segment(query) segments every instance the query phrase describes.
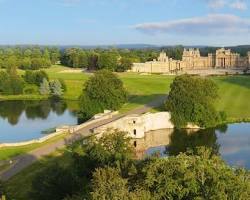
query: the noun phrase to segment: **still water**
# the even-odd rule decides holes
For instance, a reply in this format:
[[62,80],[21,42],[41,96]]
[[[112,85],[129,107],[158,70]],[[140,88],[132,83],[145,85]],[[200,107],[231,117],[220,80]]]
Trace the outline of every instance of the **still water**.
[[244,167],[250,170],[250,123],[239,123],[235,124],[231,124],[215,129],[201,130],[197,132],[188,132],[185,130],[175,130],[169,129],[149,132],[144,139],[136,140],[137,156],[141,157],[145,155],[151,155],[158,152],[161,156],[167,156],[176,155],[189,149],[193,149],[199,146],[205,146],[213,149],[213,152],[220,155],[229,165],[233,166],[237,166]]
[[42,137],[45,134],[54,130],[57,126],[64,125],[73,125],[77,124],[77,112],[78,102],[69,102],[50,100],[44,100],[42,101],[6,101],[0,102],[0,143],[25,141]]

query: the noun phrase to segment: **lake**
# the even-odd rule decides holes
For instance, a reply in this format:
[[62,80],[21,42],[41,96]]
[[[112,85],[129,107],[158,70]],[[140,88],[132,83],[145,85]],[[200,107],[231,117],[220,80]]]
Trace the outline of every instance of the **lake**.
[[[137,157],[140,158],[157,152],[164,156],[178,155],[180,152],[184,152],[188,149],[192,149],[198,146],[206,146],[212,148],[215,153],[220,154],[225,161],[232,166],[242,166],[250,169],[250,123],[239,123],[235,124],[231,124],[213,129],[202,130],[195,132],[184,130],[176,130],[170,129],[147,132],[145,138],[133,140],[136,147]],[[4,101],[0,102],[0,143],[25,141],[42,137],[45,133],[44,132],[52,130],[57,127],[63,125],[73,125],[78,124],[77,110],[79,110],[77,101],[55,101],[43,100],[41,101]]]
[[78,102],[74,101],[69,101],[44,100],[40,101],[4,101],[0,102],[0,143],[5,143],[25,141],[42,137],[46,133],[53,131],[57,127],[61,125],[75,125],[78,123],[77,114],[78,106]]
[[177,155],[181,152],[185,152],[189,149],[193,149],[198,146],[204,146],[212,148],[214,153],[219,154],[229,165],[233,166],[237,166],[244,167],[250,170],[250,123],[238,123],[234,124],[230,124],[219,128],[202,130],[196,132],[192,132],[184,130],[174,130],[170,129],[154,131],[147,133],[144,139],[134,140],[137,150],[137,156],[142,157],[146,155],[151,155],[158,152],[161,156],[166,156]]

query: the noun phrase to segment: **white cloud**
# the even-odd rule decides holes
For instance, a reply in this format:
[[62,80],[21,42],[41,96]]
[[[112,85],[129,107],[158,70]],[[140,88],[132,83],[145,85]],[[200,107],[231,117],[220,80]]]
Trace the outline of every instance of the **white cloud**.
[[226,0],[206,0],[208,3],[209,7],[216,9],[224,7],[227,3]]
[[247,6],[246,2],[245,2],[241,0],[238,0],[230,4],[230,7],[235,9],[242,10],[247,10]]
[[246,0],[205,0],[209,7],[215,9],[220,9],[226,7],[228,7],[239,10],[245,10],[247,9],[247,5]]
[[138,24],[132,27],[135,29],[148,34],[163,33],[169,34],[190,35],[196,35],[200,36],[211,35],[220,35],[245,34],[250,34],[250,18],[242,18],[234,15],[224,14],[212,14],[202,17],[188,18],[177,20],[162,22],[148,23]]

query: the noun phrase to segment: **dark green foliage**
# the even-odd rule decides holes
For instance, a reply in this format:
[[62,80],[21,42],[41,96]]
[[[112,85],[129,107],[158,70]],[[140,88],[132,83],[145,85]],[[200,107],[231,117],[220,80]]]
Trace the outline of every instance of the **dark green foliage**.
[[72,156],[74,160],[74,165],[77,171],[80,176],[88,177],[92,177],[92,172],[97,168],[106,166],[106,165],[118,167],[122,168],[124,173],[126,173],[126,169],[129,165],[129,160],[133,159],[133,148],[130,142],[130,138],[127,135],[127,133],[112,130],[108,130],[105,134],[98,139],[96,138],[91,138],[87,139],[82,142],[75,145],[71,147],[70,151],[72,152]]
[[25,71],[25,73],[23,77],[24,77],[25,82],[27,82],[29,84],[36,84],[34,85],[40,86],[40,85],[43,81],[43,79],[46,79],[48,81],[49,79],[48,74],[44,71],[41,70],[37,71],[32,71],[29,70]]
[[84,121],[88,120],[89,119],[94,116],[94,115],[98,113],[102,113],[104,111],[104,107],[102,103],[98,100],[92,99],[86,95],[82,94],[80,98],[80,107],[81,109],[79,113],[79,117]]
[[[0,93],[8,95],[13,95],[22,94],[23,92],[24,85],[24,81],[18,75],[13,72],[9,72],[9,73],[1,71],[0,74]],[[11,73],[13,74],[10,74]]]
[[182,152],[186,152],[189,150],[196,151],[197,147],[205,146],[207,148],[211,149],[212,151],[215,155],[219,155],[219,147],[220,147],[217,141],[216,129],[212,128],[211,129],[199,130],[194,130],[192,133],[191,130],[179,129],[174,131],[174,132],[170,137],[170,141],[171,141],[167,148],[168,152],[168,155],[172,156],[176,156]]
[[5,191],[4,184],[0,179],[0,199],[2,195],[5,195]]
[[61,200],[65,197],[69,195],[72,195],[74,192],[79,190],[80,184],[77,178],[69,169],[65,169],[56,163],[55,163],[45,169],[37,174],[36,175],[32,183],[32,191],[30,195],[30,198],[34,200],[44,200],[46,199]]
[[61,85],[63,92],[66,92],[67,91],[67,87],[65,82],[64,79],[60,79],[62,78],[58,79]]
[[133,63],[133,59],[124,57],[120,59],[120,64],[117,66],[116,71],[119,72],[125,72],[130,69],[131,69]]
[[109,71],[103,70],[96,72],[85,84],[85,89],[84,87],[83,93],[80,99],[81,114],[83,118],[89,118],[95,114],[99,112],[103,112],[104,109],[113,110],[117,110],[126,102],[127,98],[127,93],[123,86],[123,84],[121,80],[114,74]]
[[116,52],[104,52],[100,54],[98,60],[98,69],[106,69],[111,71],[115,71],[118,65],[118,60],[119,54]]
[[212,154],[210,150],[204,148],[200,148],[197,155],[193,155],[192,153],[187,154],[183,154],[165,159],[158,159],[152,160],[152,162],[144,168],[145,176],[145,186],[151,193],[155,200],[168,199],[204,199],[208,200],[221,199],[249,199],[250,195],[250,185],[249,183],[250,179],[249,172],[242,170],[235,170],[226,165],[218,156]]
[[26,94],[37,94],[38,92],[38,87],[34,85],[26,85],[23,90],[23,93]]
[[11,66],[27,70],[34,70],[42,68],[50,67],[52,62],[52,64],[55,64],[58,60],[59,62],[60,53],[58,49],[56,48],[31,47],[14,47],[6,48],[2,47],[4,48],[0,48],[0,67],[3,68],[7,68]]
[[177,47],[164,48],[161,50],[165,51],[169,58],[172,58],[178,60],[182,60],[183,50],[184,50],[183,46],[175,46]]
[[37,70],[41,68],[47,68],[51,66],[51,64],[50,60],[49,60],[42,58],[32,58],[31,61],[31,65],[30,69],[35,70]]
[[168,100],[166,102],[166,109],[171,112],[172,120],[177,128],[185,127],[188,123],[192,123],[200,126],[201,127],[213,127],[225,119],[225,115],[220,113],[216,111],[214,105],[215,101],[218,97],[218,88],[216,84],[212,80],[195,76],[183,75],[175,78],[174,82],[171,85],[171,90],[169,94]]
[[122,178],[118,170],[113,168],[107,167],[108,168],[98,169],[94,172],[93,177],[92,183],[93,191],[91,194],[92,200],[97,200],[101,199],[106,200],[118,200],[116,199],[123,200],[129,200],[129,193],[127,185],[127,180]]
[[62,64],[70,67],[77,68],[86,68],[88,65],[88,58],[87,54],[84,50],[77,48],[69,48],[71,49],[66,49],[62,56],[61,60]]

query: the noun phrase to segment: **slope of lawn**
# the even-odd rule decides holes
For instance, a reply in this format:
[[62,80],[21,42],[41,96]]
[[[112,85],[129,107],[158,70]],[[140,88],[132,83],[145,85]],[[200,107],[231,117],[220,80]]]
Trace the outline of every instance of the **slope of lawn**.
[[219,87],[219,91],[220,99],[218,100],[217,107],[219,110],[223,110],[227,113],[229,120],[236,121],[234,120],[243,121],[245,120],[250,121],[250,76],[229,76],[227,77],[219,77],[211,78],[217,83]]

